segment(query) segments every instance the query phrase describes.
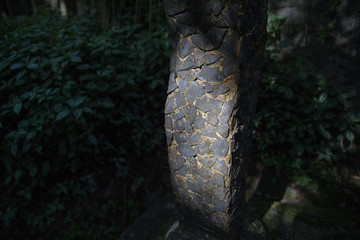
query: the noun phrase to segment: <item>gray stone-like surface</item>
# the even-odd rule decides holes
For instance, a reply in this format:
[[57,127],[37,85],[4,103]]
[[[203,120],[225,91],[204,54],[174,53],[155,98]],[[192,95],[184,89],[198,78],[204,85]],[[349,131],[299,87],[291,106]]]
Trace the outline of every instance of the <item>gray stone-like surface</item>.
[[194,59],[197,67],[201,67],[204,63],[204,60],[205,52],[201,50],[199,50],[195,52],[194,55]]
[[215,111],[212,111],[207,114],[206,121],[212,125],[213,125],[217,124],[218,120],[218,113],[215,109]]
[[193,106],[191,106],[188,111],[187,120],[189,123],[190,124],[192,125],[194,122],[195,121],[197,112],[195,107]]
[[225,138],[228,136],[229,132],[229,127],[227,123],[223,123],[225,124],[221,124],[217,125],[215,129],[216,133],[217,133],[221,136]]
[[236,36],[237,36],[234,32],[233,34],[232,34],[225,39],[221,45],[219,50],[223,53],[228,57],[235,60],[236,56]]
[[180,67],[180,70],[186,70],[194,68],[198,67],[197,66],[195,62],[191,57],[190,55],[188,58],[187,56],[187,58]]
[[210,141],[207,139],[206,141],[196,147],[196,150],[198,154],[202,155],[206,155],[211,151],[210,146]]
[[219,200],[215,198],[214,198],[213,202],[216,210],[216,212],[225,212],[226,210],[225,202],[221,200]]
[[178,60],[177,55],[174,53],[172,53],[170,57],[170,60],[169,69],[172,74],[175,70],[176,68],[176,63]]
[[181,109],[178,113],[174,114],[174,117],[172,117],[176,120],[180,119],[185,117],[187,113],[187,109],[185,108],[181,108]]
[[188,189],[189,190],[196,193],[201,193],[201,186],[199,184],[187,179],[186,178],[186,182]]
[[204,112],[208,112],[212,110],[220,110],[222,105],[222,103],[221,101],[206,97],[200,97],[196,100],[195,105],[195,107]]
[[227,166],[224,161],[220,160],[218,160],[217,162],[216,160],[215,166],[215,170],[216,170],[222,173],[226,174],[228,168],[227,167]]
[[176,130],[178,132],[182,132],[185,128],[185,123],[183,119],[178,119],[180,120],[176,120],[174,126],[174,130]]
[[177,143],[180,144],[188,140],[188,136],[184,133],[174,133],[174,137]]
[[211,3],[211,7],[213,11],[216,16],[219,15],[224,6],[225,0],[215,0],[217,1],[212,1]]
[[224,12],[224,16],[225,20],[230,27],[234,29],[236,28],[238,19],[238,5],[234,5],[236,6],[231,7]]
[[211,125],[205,124],[205,125],[202,130],[201,133],[205,136],[212,138],[217,138],[216,133],[215,135],[214,127]]
[[191,157],[196,156],[196,153],[193,148],[189,145],[185,144],[180,144],[182,145],[177,146],[177,149],[180,154],[186,157]]
[[208,93],[213,92],[214,88],[215,87],[211,84],[207,82],[205,84],[205,91]]
[[225,59],[224,62],[223,70],[224,74],[226,77],[234,73],[235,66],[235,62],[228,59]]
[[212,151],[215,156],[222,157],[226,157],[228,150],[229,147],[227,142],[226,139],[218,139],[220,140],[215,140],[212,145]]
[[177,49],[180,37],[181,36],[177,33],[174,33],[176,34],[170,36],[170,45],[172,49]]
[[164,113],[167,114],[174,113],[174,102],[175,104],[174,98],[173,98],[169,96],[168,96],[166,101]]
[[211,50],[213,50],[215,48],[213,43],[212,40],[212,36],[209,34],[193,34],[192,37],[192,39],[195,45],[199,48],[206,51]]
[[195,45],[191,42],[185,38],[183,38],[181,43],[179,47],[179,55],[181,58],[185,58],[187,56],[192,52],[193,52]]
[[180,93],[181,93],[185,92],[188,88],[188,82],[183,78],[178,78],[178,88],[180,89],[178,89]]
[[212,170],[206,166],[204,165],[203,164],[200,170],[201,174],[201,176],[205,181],[211,177],[212,177]]
[[177,22],[176,25],[179,30],[183,35],[183,37],[186,37],[197,32],[196,28],[185,24],[183,24],[179,22]]
[[226,195],[226,189],[224,188],[215,188],[213,189],[212,190],[213,194],[215,199],[214,200],[216,199],[221,200],[225,199]]
[[201,163],[210,168],[212,167],[217,159],[214,157],[208,157],[210,158],[205,158],[201,160]]
[[213,46],[216,48],[218,48],[222,41],[227,31],[227,29],[225,28],[213,28],[211,29],[210,30],[210,34],[213,42]]
[[224,183],[224,176],[220,174],[216,173],[213,175],[214,179],[214,184],[219,187],[223,188],[225,186]]
[[199,23],[198,22],[198,27],[200,31],[204,33],[208,32],[210,27],[212,26],[212,21],[211,23],[210,17],[209,17],[205,15],[203,16],[202,16]]
[[187,1],[183,0],[179,0],[175,2],[176,1],[170,0],[164,0],[163,3],[165,7],[166,13],[168,15],[174,15],[178,13],[182,12],[187,9]]
[[203,136],[203,135],[196,133],[194,134],[190,137],[188,142],[189,142],[190,145],[197,145],[201,143],[204,137]]
[[186,104],[185,97],[184,95],[179,93],[175,93],[176,104],[176,108],[179,108],[185,105]]
[[192,14],[194,13],[185,12],[187,13],[183,13],[176,15],[176,20],[181,23],[185,24],[189,26],[197,26],[199,24],[201,17],[201,15],[197,14]]
[[173,126],[172,122],[172,118],[168,116],[165,116],[165,122],[164,126],[166,129],[170,129],[171,130]]
[[205,119],[200,115],[197,115],[196,120],[195,118],[194,125],[193,123],[194,128],[198,129],[202,129],[203,128],[205,123]]
[[221,82],[224,80],[225,76],[218,68],[214,67],[210,67],[205,65],[205,66],[202,67],[201,71],[198,76],[199,79],[203,81],[214,82]]
[[169,158],[168,160],[170,168],[175,171],[179,170],[183,165],[184,161],[182,163],[180,158],[180,162],[179,163],[177,159],[176,161],[173,159]]
[[230,101],[224,103],[222,113],[219,118],[219,122],[222,123],[226,123],[229,119],[233,111],[234,107],[234,101],[230,100]]
[[175,80],[175,75],[174,73],[170,73],[169,80],[168,88],[167,90],[167,94],[171,93],[172,92],[178,87]]
[[189,121],[186,121],[185,124],[185,128],[186,132],[190,134],[193,133],[194,133],[194,131],[192,127],[192,126]]
[[228,87],[221,84],[217,85],[214,88],[214,90],[212,95],[215,99],[216,98],[220,95],[225,93],[229,91],[229,88]]
[[178,74],[180,77],[184,78],[189,81],[194,81],[198,75],[198,72],[193,70],[194,71],[190,70],[182,70],[184,71],[179,71]]
[[191,168],[190,166],[187,172],[188,173],[194,176],[199,176],[200,172],[200,170],[199,169],[194,166],[196,165],[192,165]]
[[194,100],[198,97],[202,96],[205,94],[205,90],[204,87],[194,82],[192,82],[189,84],[189,88],[186,94],[186,97],[189,104],[193,104]]
[[165,132],[167,141],[167,145],[169,146],[171,144],[173,135],[172,136],[172,132],[166,130]]
[[210,54],[205,56],[205,60],[206,64],[212,64],[219,60],[221,57],[221,55],[218,55]]
[[225,28],[229,26],[225,20],[223,19],[225,18],[220,18],[215,22],[215,26],[219,28]]
[[179,166],[182,167],[184,163],[186,160],[185,158],[179,155],[178,157],[177,155],[177,160],[176,161]]

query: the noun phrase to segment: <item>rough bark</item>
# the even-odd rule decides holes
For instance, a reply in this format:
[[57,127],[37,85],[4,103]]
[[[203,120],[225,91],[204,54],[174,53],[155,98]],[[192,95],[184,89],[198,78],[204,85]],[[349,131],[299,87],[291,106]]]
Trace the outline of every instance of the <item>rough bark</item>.
[[178,0],[163,0],[170,27],[171,43],[173,50],[170,61],[170,74],[165,111],[165,124],[171,172],[170,176],[173,190],[188,222],[193,222],[192,226],[199,227],[220,236],[226,235],[229,239],[236,239],[241,228],[241,220],[244,208],[245,176],[250,157],[250,152],[253,120],[266,36],[266,0],[239,1],[229,0],[200,0],[196,1]]

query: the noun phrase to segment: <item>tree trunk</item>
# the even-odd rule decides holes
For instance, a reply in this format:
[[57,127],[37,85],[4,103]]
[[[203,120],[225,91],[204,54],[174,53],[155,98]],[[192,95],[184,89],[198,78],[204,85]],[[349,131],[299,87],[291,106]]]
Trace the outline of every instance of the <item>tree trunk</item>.
[[235,239],[241,228],[244,206],[245,176],[250,159],[250,152],[254,114],[266,35],[266,0],[211,0],[188,1],[184,0],[163,0],[170,27],[171,43],[173,50],[170,61],[170,75],[165,108],[165,126],[168,146],[171,183],[179,204],[183,210],[186,221],[192,225],[221,236],[226,235],[228,239]]

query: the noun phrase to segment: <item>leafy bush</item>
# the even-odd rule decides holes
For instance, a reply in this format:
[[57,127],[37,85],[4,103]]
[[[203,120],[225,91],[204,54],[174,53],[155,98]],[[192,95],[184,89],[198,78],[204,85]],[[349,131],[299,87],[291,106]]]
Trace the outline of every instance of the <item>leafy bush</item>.
[[[38,234],[46,238],[52,236],[48,230],[50,226],[70,223],[76,214],[68,207],[99,194],[106,186],[111,179],[121,179],[141,169],[152,169],[156,163],[164,159],[165,144],[162,127],[163,123],[162,115],[166,90],[168,53],[169,47],[166,37],[166,24],[155,26],[152,32],[143,30],[142,24],[130,25],[130,17],[126,16],[121,19],[121,25],[116,25],[106,29],[90,15],[79,16],[67,19],[55,12],[44,11],[35,16],[20,18],[3,22],[0,27],[0,79],[0,138],[0,158],[1,184],[0,219],[6,230],[0,228],[4,232],[11,232],[13,236],[34,236]],[[89,228],[85,233],[76,228],[70,237],[95,237]]]
[[325,81],[325,77],[316,71],[313,65],[308,61],[297,58],[282,60],[278,57],[282,47],[286,46],[285,42],[279,40],[281,28],[284,18],[270,15],[268,27],[269,36],[265,58],[265,62],[255,121],[255,134],[254,153],[256,158],[260,158],[265,165],[275,167],[279,172],[284,171],[294,176],[294,180],[299,184],[304,186],[311,182],[339,183],[339,176],[336,166],[340,161],[344,161],[347,153],[355,150],[355,144],[360,133],[360,116],[346,111],[344,104],[349,97]]

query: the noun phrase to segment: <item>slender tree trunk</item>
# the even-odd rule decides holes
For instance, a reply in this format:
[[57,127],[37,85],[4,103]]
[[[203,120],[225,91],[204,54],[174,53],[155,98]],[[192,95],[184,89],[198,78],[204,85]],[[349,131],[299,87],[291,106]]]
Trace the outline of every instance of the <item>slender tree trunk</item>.
[[163,0],[170,27],[171,43],[173,50],[170,62],[170,74],[165,111],[165,124],[171,172],[171,182],[173,190],[184,213],[186,221],[209,232],[217,233],[230,239],[235,239],[241,229],[244,208],[245,176],[250,159],[250,152],[254,114],[266,35],[266,0],[211,0],[188,1],[184,0]]

